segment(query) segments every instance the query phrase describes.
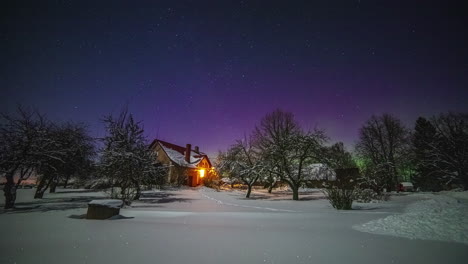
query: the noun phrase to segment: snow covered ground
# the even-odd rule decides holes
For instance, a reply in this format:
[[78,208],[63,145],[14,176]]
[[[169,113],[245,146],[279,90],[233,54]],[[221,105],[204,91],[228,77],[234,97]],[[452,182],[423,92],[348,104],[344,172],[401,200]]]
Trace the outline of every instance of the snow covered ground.
[[[252,199],[245,199],[242,192],[218,192],[204,188],[148,192],[130,207],[121,210],[121,214],[126,217],[116,220],[85,220],[78,217],[86,212],[86,203],[92,200],[106,198],[105,193],[82,190],[59,189],[57,194],[48,194],[40,201],[32,199],[33,190],[18,190],[18,206],[22,209],[13,211],[0,211],[0,263],[360,263],[464,263],[468,257],[468,245],[461,243],[406,238],[390,235],[383,235],[357,231],[354,227],[389,217],[405,216],[413,206],[421,208],[418,203],[431,201],[443,196],[442,202],[454,198],[449,195],[417,194],[392,197],[392,201],[375,204],[356,204],[356,210],[344,212],[333,210],[318,190],[308,190],[301,201],[291,201],[290,196],[283,193],[269,195],[262,191],[254,191]],[[468,201],[459,198],[460,204],[465,206]],[[457,206],[451,202],[448,207]]]
[[408,206],[403,214],[392,215],[363,224],[354,226],[356,230],[378,234],[389,235],[417,239],[435,240],[460,242],[468,245],[468,192],[447,192],[436,195],[432,194],[426,194],[426,200],[418,201],[413,203]]

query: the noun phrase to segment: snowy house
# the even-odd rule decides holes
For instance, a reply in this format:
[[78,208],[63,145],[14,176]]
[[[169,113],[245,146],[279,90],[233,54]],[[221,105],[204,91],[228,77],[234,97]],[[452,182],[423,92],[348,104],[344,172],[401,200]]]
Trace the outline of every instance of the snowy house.
[[157,139],[156,139],[151,143],[150,148],[157,154],[157,161],[169,167],[167,178],[167,183],[183,183],[189,186],[196,186],[200,185],[204,176],[207,175],[212,167],[211,163],[207,155],[199,150],[199,146],[195,146],[193,150],[190,144],[186,144],[186,147],[179,146],[174,144]]

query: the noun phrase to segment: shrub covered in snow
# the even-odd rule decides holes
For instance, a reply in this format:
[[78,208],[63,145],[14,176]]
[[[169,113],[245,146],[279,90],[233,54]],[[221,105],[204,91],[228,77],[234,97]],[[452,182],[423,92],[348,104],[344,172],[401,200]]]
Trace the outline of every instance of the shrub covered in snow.
[[339,188],[336,186],[332,186],[334,187],[327,188],[325,191],[326,196],[329,201],[334,208],[340,210],[351,210],[354,197],[354,189],[349,189]]
[[218,177],[213,173],[208,173],[206,177],[203,178],[203,185],[209,188],[215,189],[215,190],[219,191],[220,189],[221,184],[222,184]]
[[336,169],[337,174],[336,180],[327,184],[327,188],[325,192],[327,198],[335,209],[342,210],[351,210],[353,201],[355,198],[355,191],[357,188],[357,182],[356,180],[358,173],[357,169],[350,168],[352,169]]

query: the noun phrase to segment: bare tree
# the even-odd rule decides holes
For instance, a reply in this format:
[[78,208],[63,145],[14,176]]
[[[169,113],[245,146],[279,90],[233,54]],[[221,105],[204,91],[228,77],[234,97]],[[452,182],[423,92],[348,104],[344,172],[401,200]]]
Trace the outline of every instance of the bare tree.
[[276,110],[266,115],[255,129],[254,133],[255,145],[262,154],[262,157],[272,166],[268,166],[268,172],[274,174],[289,185],[293,192],[293,200],[299,200],[299,188],[307,181],[311,179],[311,175],[306,171],[310,164],[316,163],[322,161],[323,145],[327,138],[322,130],[317,130],[305,132],[301,130],[292,113],[284,112],[280,110]]
[[41,161],[42,166],[38,167],[39,183],[35,194],[35,198],[42,198],[45,191],[49,188],[51,193],[55,192],[55,188],[60,180],[68,181],[71,176],[83,173],[87,173],[92,159],[94,155],[94,141],[87,133],[85,125],[81,124],[66,123],[62,125],[52,125],[49,130],[47,136],[53,144],[46,145],[42,150],[46,153],[54,153],[54,156],[45,156]]
[[272,191],[277,185],[280,180],[280,178],[275,174],[270,171],[272,170],[269,170],[264,176],[261,180],[264,184],[264,188],[268,188],[268,193],[272,193]]
[[[51,123],[42,115],[36,111],[27,110],[19,106],[15,114],[2,114],[0,126],[0,167],[1,173],[6,177],[6,183],[4,188],[5,202],[5,209],[13,208],[16,197],[16,188],[21,182],[32,175],[37,174],[38,170],[45,165],[44,161],[47,159],[55,159],[60,160],[60,152],[55,150],[51,151],[49,147],[55,144],[54,139],[48,136],[50,131]],[[20,175],[16,184],[14,183],[15,175]]]
[[95,162],[94,161],[96,156],[95,139],[89,136],[86,125],[82,124],[75,124],[69,123],[64,126],[69,135],[64,143],[68,146],[69,152],[66,158],[65,158],[67,166],[64,167],[60,176],[64,184],[64,188],[66,188],[68,183],[71,178],[86,178],[93,171]]
[[221,173],[225,172],[233,178],[238,179],[247,185],[248,189],[246,194],[246,198],[250,197],[253,185],[257,182],[265,171],[265,167],[264,163],[259,154],[253,146],[251,140],[243,139],[245,140],[239,140],[232,146],[228,150],[224,156],[222,156],[224,160],[221,163]]
[[[409,131],[403,125],[400,120],[388,114],[380,116],[372,116],[361,128],[359,134],[359,141],[356,147],[356,150],[361,159],[370,161],[371,170],[382,175],[385,181],[385,186],[388,191],[394,190],[398,181],[398,176],[400,167],[409,151]],[[371,177],[373,174],[369,174]]]

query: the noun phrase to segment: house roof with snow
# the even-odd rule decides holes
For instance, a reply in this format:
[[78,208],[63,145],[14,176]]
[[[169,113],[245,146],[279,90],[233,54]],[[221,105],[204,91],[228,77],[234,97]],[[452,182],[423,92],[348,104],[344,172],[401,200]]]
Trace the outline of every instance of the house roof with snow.
[[[187,147],[184,147],[177,145],[164,141],[156,139],[151,143],[150,148],[154,148],[158,144],[161,148],[167,155],[171,161],[177,164],[177,165],[189,168],[196,168],[203,159],[207,161],[210,167],[212,166],[207,154],[199,151],[197,146],[195,149],[191,149],[191,145],[187,143]],[[188,150],[190,151],[190,155],[186,155]]]

